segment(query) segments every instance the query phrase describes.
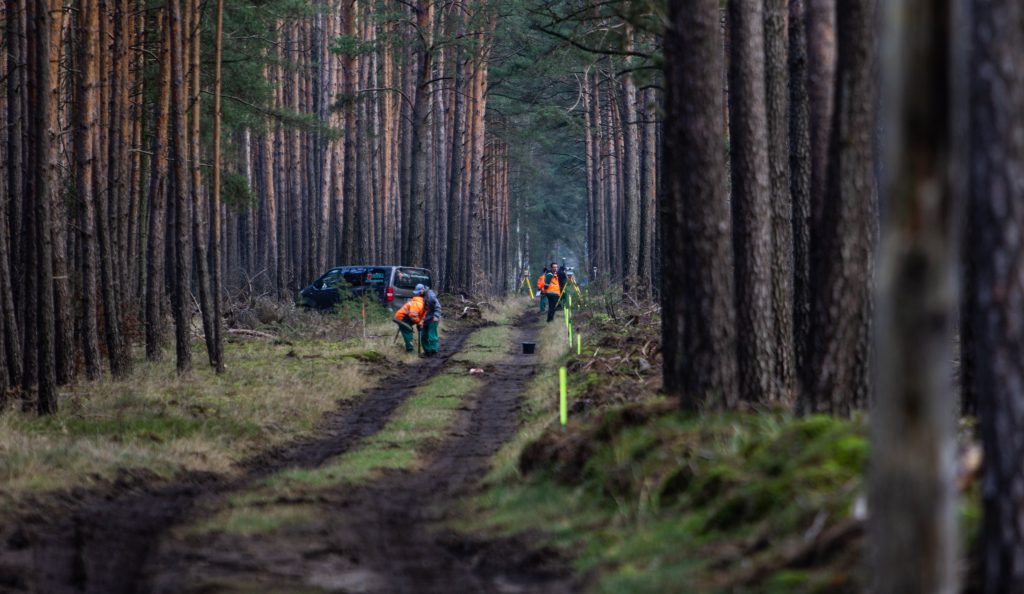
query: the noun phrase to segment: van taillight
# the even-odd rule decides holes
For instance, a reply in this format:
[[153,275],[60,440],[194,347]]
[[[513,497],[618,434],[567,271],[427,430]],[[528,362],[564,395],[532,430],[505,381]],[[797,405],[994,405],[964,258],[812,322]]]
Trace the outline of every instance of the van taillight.
[[387,287],[386,292],[386,301],[389,301],[387,302],[393,301],[394,297],[394,291],[393,287]]

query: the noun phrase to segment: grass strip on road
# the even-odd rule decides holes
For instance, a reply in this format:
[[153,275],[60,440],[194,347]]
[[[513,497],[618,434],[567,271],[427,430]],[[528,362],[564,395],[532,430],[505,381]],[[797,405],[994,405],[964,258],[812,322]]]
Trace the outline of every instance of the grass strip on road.
[[[460,365],[434,377],[419,387],[395,412],[384,428],[353,449],[317,468],[291,468],[275,474],[249,490],[229,498],[224,506],[198,523],[185,529],[185,533],[196,535],[213,532],[226,532],[242,534],[270,533],[293,526],[301,526],[315,516],[315,501],[322,490],[334,489],[343,484],[353,486],[366,484],[388,471],[413,471],[426,464],[432,451],[445,441],[473,393],[484,385],[484,381]],[[469,352],[463,361],[478,366],[485,360],[495,363],[501,359],[493,355],[501,344],[501,358],[506,356],[510,327],[484,327],[467,338],[465,349],[486,346],[494,350]]]

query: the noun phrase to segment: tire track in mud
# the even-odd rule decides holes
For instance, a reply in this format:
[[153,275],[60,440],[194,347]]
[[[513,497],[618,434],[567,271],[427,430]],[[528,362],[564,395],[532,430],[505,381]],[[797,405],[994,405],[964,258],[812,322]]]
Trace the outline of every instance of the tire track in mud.
[[[358,493],[350,511],[352,535],[366,547],[364,566],[379,578],[365,593],[459,593],[526,592],[533,594],[563,594],[580,589],[578,581],[561,563],[533,554],[520,542],[476,542],[439,529],[454,502],[471,491],[489,468],[491,459],[517,432],[523,391],[536,370],[536,357],[512,353],[506,363],[497,364],[469,414],[464,417],[454,439],[441,450],[425,470],[416,473],[392,476]],[[535,341],[538,327],[524,323],[536,319],[533,313],[519,317],[515,345],[525,341]]]
[[[291,526],[263,538],[221,533],[199,542],[184,540],[165,542],[164,565],[153,569],[152,592],[160,594],[196,593],[319,592],[358,594],[434,594],[509,593],[564,594],[581,590],[581,583],[562,562],[532,552],[527,543],[512,540],[479,542],[444,529],[444,521],[457,511],[457,499],[471,493],[490,466],[491,458],[518,430],[523,390],[536,371],[536,357],[510,353],[504,362],[491,366],[485,385],[474,393],[448,438],[433,452],[424,468],[414,471],[391,471],[366,486],[337,485],[316,496],[318,515],[315,525]],[[512,343],[533,340],[538,330],[532,323],[535,313],[518,318]]]
[[260,479],[288,468],[314,468],[351,448],[380,429],[417,386],[443,370],[448,360],[479,325],[455,330],[446,336],[440,357],[404,367],[380,380],[382,384],[327,415],[315,436],[257,455],[243,464],[243,476],[231,479],[207,473],[194,473],[172,483],[156,487],[149,486],[144,478],[125,476],[104,492],[76,492],[55,497],[72,511],[65,517],[49,518],[45,512],[22,517],[15,526],[0,527],[0,593],[81,594],[150,594],[150,574],[160,561],[153,556],[159,554],[160,537],[188,518],[200,502],[242,489]]

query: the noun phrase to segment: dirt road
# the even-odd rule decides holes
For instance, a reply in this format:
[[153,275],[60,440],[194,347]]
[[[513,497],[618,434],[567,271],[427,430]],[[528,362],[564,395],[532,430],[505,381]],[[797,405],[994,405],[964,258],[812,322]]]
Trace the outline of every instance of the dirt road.
[[[473,542],[442,528],[459,497],[469,492],[486,470],[489,459],[516,431],[521,390],[534,372],[533,358],[513,353],[488,374],[485,386],[470,396],[470,404],[461,411],[456,428],[420,471],[391,472],[361,487],[339,486],[317,496],[318,521],[262,535],[216,533],[197,540],[178,529],[198,520],[210,509],[266,477],[289,468],[317,468],[383,428],[395,411],[421,384],[446,368],[464,343],[469,329],[448,334],[440,357],[403,368],[397,376],[328,418],[315,438],[250,459],[243,476],[230,481],[216,476],[193,476],[167,486],[151,489],[145,477],[128,476],[110,492],[76,494],[66,517],[37,516],[24,518],[18,526],[0,527],[0,593],[15,592],[114,594],[153,593],[390,593],[535,592],[552,594],[575,591],[578,584],[559,563],[552,565],[516,542]],[[518,319],[512,345],[533,337],[532,316]]]

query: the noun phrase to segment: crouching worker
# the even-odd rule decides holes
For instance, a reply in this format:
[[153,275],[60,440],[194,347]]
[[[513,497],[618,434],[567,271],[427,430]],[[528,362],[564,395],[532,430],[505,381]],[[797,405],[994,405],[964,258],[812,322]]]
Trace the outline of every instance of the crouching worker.
[[431,357],[436,355],[439,350],[439,343],[438,326],[442,316],[441,305],[437,293],[421,284],[416,286],[415,293],[424,295],[425,312],[422,324],[421,339],[424,356]]
[[398,326],[404,340],[406,352],[414,352],[415,349],[413,343],[415,328],[424,320],[425,308],[423,292],[419,289],[420,285],[412,298],[395,313],[394,320]]

